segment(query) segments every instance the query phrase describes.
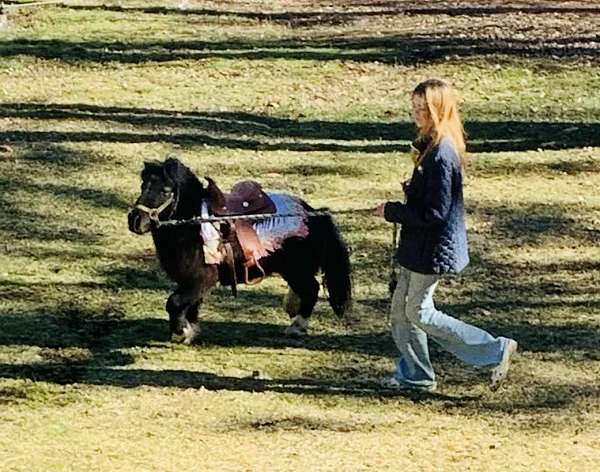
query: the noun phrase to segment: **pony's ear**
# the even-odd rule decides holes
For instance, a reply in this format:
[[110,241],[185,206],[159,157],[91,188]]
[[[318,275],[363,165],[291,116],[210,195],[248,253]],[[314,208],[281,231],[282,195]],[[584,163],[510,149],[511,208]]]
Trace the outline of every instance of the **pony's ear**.
[[154,169],[162,167],[162,163],[156,160],[147,160],[143,162],[144,166],[144,168],[147,168]]
[[150,174],[160,174],[162,171],[162,164],[158,161],[152,160],[144,161],[144,166],[141,172],[142,179],[146,179]]
[[180,172],[180,167],[182,166],[181,162],[177,159],[172,157],[170,157],[165,160],[163,167],[164,174],[166,178],[174,183],[178,181],[178,176]]
[[216,183],[211,177],[204,176],[208,183],[206,190],[209,200],[209,205],[213,210],[218,209],[222,209],[225,205],[225,198],[223,193],[218,187]]

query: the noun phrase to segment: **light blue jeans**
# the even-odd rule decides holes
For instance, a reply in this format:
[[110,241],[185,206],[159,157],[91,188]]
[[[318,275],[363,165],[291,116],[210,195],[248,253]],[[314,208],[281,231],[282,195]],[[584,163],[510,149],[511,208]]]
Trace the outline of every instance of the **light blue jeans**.
[[391,323],[392,335],[400,354],[396,362],[396,371],[394,375],[399,382],[418,387],[429,387],[435,385],[435,375],[429,356],[428,335],[445,349],[466,363],[477,366],[493,366],[499,364],[508,339],[501,337],[494,337],[487,332],[436,310],[433,300],[433,295],[440,278],[440,275],[428,275],[413,272],[400,266],[396,271],[398,282],[393,295],[391,310]]

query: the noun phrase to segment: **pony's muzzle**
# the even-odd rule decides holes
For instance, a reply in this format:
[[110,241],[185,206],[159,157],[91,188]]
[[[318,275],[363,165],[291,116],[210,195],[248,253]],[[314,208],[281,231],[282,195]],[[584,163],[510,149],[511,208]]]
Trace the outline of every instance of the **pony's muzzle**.
[[136,208],[133,208],[128,214],[128,226],[130,231],[137,234],[141,235],[146,233],[150,231],[151,225],[151,221],[148,215]]

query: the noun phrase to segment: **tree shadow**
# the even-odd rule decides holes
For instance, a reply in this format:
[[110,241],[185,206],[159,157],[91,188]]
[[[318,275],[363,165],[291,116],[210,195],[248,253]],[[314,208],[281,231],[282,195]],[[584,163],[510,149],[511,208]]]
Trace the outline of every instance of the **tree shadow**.
[[307,395],[337,395],[365,397],[388,398],[401,397],[411,399],[417,402],[428,400],[455,401],[459,404],[477,399],[470,395],[454,396],[434,392],[402,391],[382,389],[373,383],[321,381],[302,378],[298,379],[282,379],[268,380],[251,377],[244,378],[218,375],[206,372],[171,369],[156,370],[144,369],[115,369],[108,367],[89,368],[85,366],[58,364],[26,364],[22,365],[0,364],[0,377],[44,381],[62,385],[75,383],[92,385],[113,386],[124,388],[136,388],[141,386],[204,389],[214,391],[270,392]]
[[[130,354],[122,352],[123,348],[150,346],[168,341],[168,323],[166,319],[126,319],[123,314],[109,309],[99,312],[76,305],[57,309],[39,310],[35,313],[18,313],[0,315],[0,345],[37,347],[51,349],[39,361],[33,362],[0,364],[0,377],[50,382],[63,385],[67,384],[112,385],[126,388],[142,386],[171,387],[260,392],[265,391],[305,394],[336,394],[390,396],[396,392],[380,391],[376,385],[366,383],[304,378],[296,379],[264,380],[253,376],[246,378],[229,377],[203,372],[171,369],[153,370],[127,368],[136,361]],[[187,349],[201,349],[205,346],[261,346],[271,348],[299,347],[303,349],[320,350],[344,349],[350,352],[380,351],[380,335],[343,336],[323,335],[299,339],[287,338],[282,335],[283,327],[267,323],[203,322],[202,343]],[[90,354],[85,357],[67,355],[72,348],[86,349]],[[408,392],[409,397],[420,399],[431,395]]]
[[332,175],[337,175],[345,177],[359,177],[364,175],[364,171],[350,165],[336,164],[332,165],[314,164],[301,164],[287,167],[282,169],[278,167],[271,170],[268,169],[264,172],[272,172],[285,175],[289,175],[309,177],[314,177]]
[[111,191],[64,184],[57,184],[46,182],[42,184],[20,178],[12,178],[0,177],[0,187],[8,192],[24,191],[31,195],[34,202],[36,198],[43,199],[45,194],[57,196],[63,199],[69,199],[81,202],[96,208],[127,210],[130,206],[121,195]]
[[[600,339],[592,333],[597,332],[599,327],[598,323],[588,323],[582,322],[578,323],[552,324],[546,321],[542,323],[538,320],[524,320],[520,321],[508,320],[501,320],[495,317],[481,318],[486,330],[519,340],[520,347],[525,351],[546,353],[561,352],[572,354],[574,350],[579,352],[583,359],[598,361],[600,357]],[[547,308],[548,304],[540,303],[537,307],[541,309]],[[600,309],[600,299],[596,299],[595,303],[596,309]],[[567,303],[563,306],[577,308],[577,304]],[[455,306],[456,312],[462,311],[465,307]]]
[[[147,345],[153,342],[166,342],[169,338],[167,318],[128,319],[108,309],[99,312],[77,306],[73,307],[66,306],[58,310],[54,307],[29,313],[0,315],[0,345],[24,345],[54,348],[102,346],[112,349]],[[471,302],[464,303],[440,304],[438,308],[468,321],[483,308],[497,312],[492,316],[475,316],[477,325],[495,334],[509,336],[519,340],[523,349],[529,352],[563,352],[567,354],[577,351],[590,359],[600,359],[600,340],[594,335],[598,328],[594,322],[576,322],[554,323],[532,319],[514,319],[507,316],[513,308],[542,310],[556,303],[563,307],[578,307],[580,302],[525,301],[496,299],[492,301],[479,298],[476,294]],[[333,351],[392,357],[396,355],[388,330],[363,332],[349,332],[337,334],[312,334],[300,338],[288,337],[283,334],[285,324],[251,321],[223,321],[201,320],[202,333],[196,344],[199,349],[206,347],[257,347],[274,349],[299,348],[314,351]],[[359,302],[379,309],[389,303],[387,299],[358,300]],[[436,357],[449,357],[437,348],[432,346]],[[599,310],[600,298],[582,305],[589,307],[591,302]],[[276,301],[278,307],[281,297],[264,295]],[[244,315],[252,317],[251,311]]]
[[[431,394],[382,390],[371,380],[359,380],[354,364],[338,366],[336,372],[328,378],[326,369],[299,379],[265,379],[253,374],[245,378],[217,375],[213,373],[173,369],[160,370],[131,368],[136,359],[120,350],[131,347],[154,346],[168,341],[168,320],[152,318],[131,319],[109,307],[103,310],[96,310],[76,304],[71,306],[42,308],[32,312],[0,315],[0,345],[15,346],[36,346],[60,351],[48,353],[41,362],[0,364],[0,377],[50,382],[62,385],[77,383],[116,386],[126,388],[145,386],[257,392],[272,392],[308,395],[341,395],[373,398],[402,397],[418,402],[449,402],[448,407],[508,411],[512,407],[524,411],[543,409],[563,409],[592,392],[589,388],[565,385],[557,386],[553,395],[544,394],[546,386],[536,384],[533,388],[534,395],[521,398],[497,401],[474,396],[443,393]],[[276,350],[295,348],[318,351],[355,353],[393,358],[396,352],[387,330],[340,334],[315,334],[300,338],[282,337],[283,326],[270,323],[229,321],[202,321],[202,334],[198,343],[186,349],[202,349],[206,347],[261,347]],[[477,323],[486,329],[515,337],[527,352],[580,352],[586,359],[599,360],[600,342],[593,334],[597,331],[589,324],[542,325],[526,321],[517,322],[506,317]],[[469,385],[474,381],[472,376],[456,383],[454,377],[460,378],[460,371],[447,354],[432,345],[432,354],[437,363],[443,363],[450,387]],[[74,347],[85,348],[91,353],[87,358],[72,358],[60,352]],[[260,300],[269,300],[273,306],[280,298],[266,293],[258,293]],[[459,312],[466,308],[459,305],[448,305],[450,312]],[[248,294],[248,300],[253,301],[257,294]],[[363,374],[378,374],[367,369]],[[27,296],[19,291],[18,296]]]
[[372,399],[390,399],[401,398],[443,409],[445,413],[463,415],[467,412],[479,413],[483,412],[520,413],[529,414],[533,413],[564,410],[581,400],[597,397],[600,391],[597,385],[574,385],[568,384],[550,385],[539,383],[530,386],[520,395],[483,396],[466,393],[457,394],[444,391],[438,392],[398,391],[380,388],[374,381],[365,382],[346,380],[339,381],[331,380],[327,381],[302,378],[266,379],[251,376],[245,377],[236,377],[220,375],[208,372],[173,369],[155,370],[151,369],[113,368],[108,365],[88,366],[62,363],[13,365],[0,363],[0,377],[48,382],[60,385],[80,384],[132,388],[145,386],[190,389],[204,389],[212,391],[240,391],[256,393],[265,392],[315,396],[339,396]]
[[398,391],[380,388],[374,381],[363,382],[348,380],[337,381],[333,380],[326,381],[302,378],[266,379],[251,376],[245,377],[236,377],[220,375],[208,372],[173,369],[154,370],[150,369],[116,368],[106,365],[90,366],[59,363],[44,364],[0,364],[0,377],[49,382],[60,385],[80,384],[132,388],[145,386],[220,391],[270,392],[301,395],[353,397],[375,399],[388,399],[401,398],[441,408],[447,413],[462,415],[466,412],[532,413],[546,411],[560,411],[583,399],[597,398],[600,389],[595,385],[574,385],[568,384],[550,385],[539,383],[529,386],[524,393],[517,396],[483,396],[466,393],[458,394],[439,392]]
[[3,217],[0,221],[0,231],[10,240],[34,240],[46,242],[51,241],[64,241],[74,243],[94,244],[100,241],[100,237],[97,233],[72,225],[59,221],[55,221],[49,220],[48,215],[42,212],[30,210],[23,210],[13,207],[13,203],[0,196],[0,206],[4,207]]
[[136,267],[118,266],[111,265],[102,269],[98,270],[98,273],[105,281],[106,286],[114,289],[153,290],[167,290],[173,287],[174,283],[169,280],[162,272],[158,266],[158,263],[153,261],[151,263],[147,262],[140,264],[140,260],[135,260]]
[[158,142],[186,146],[207,146],[233,149],[271,151],[286,150],[296,152],[354,152],[377,153],[391,152],[402,150],[407,146],[378,144],[372,145],[348,145],[332,143],[301,143],[295,142],[275,143],[249,139],[216,138],[207,134],[191,133],[148,132],[142,133],[120,132],[68,132],[58,131],[48,132],[26,131],[5,131],[0,133],[0,141],[41,142],[114,142],[131,144],[136,143],[153,143]]
[[[10,240],[34,240],[43,242],[60,241],[92,245],[98,243],[101,239],[101,234],[93,229],[84,228],[76,223],[69,223],[61,219],[55,219],[46,212],[34,210],[36,206],[34,198],[31,203],[31,209],[21,209],[22,204],[16,206],[14,202],[8,199],[5,193],[0,198],[0,204],[3,208],[3,217],[0,221],[0,232]],[[97,206],[102,206],[102,200],[96,200]],[[3,182],[0,182],[0,189],[3,189]],[[87,197],[91,198],[90,193],[86,193]],[[72,191],[76,195],[80,191]]]
[[[582,401],[589,404],[590,399],[598,398],[600,388],[595,384],[585,384],[581,385],[564,383],[558,384],[549,384],[545,382],[537,381],[527,386],[519,395],[505,395],[501,393],[495,397],[482,398],[478,401],[468,402],[443,402],[443,408],[446,413],[463,415],[467,412],[472,412],[476,414],[484,413],[501,413],[513,416],[520,414],[540,414],[565,410]],[[545,426],[536,422],[529,422],[522,427],[526,429],[539,429]],[[551,418],[545,418],[545,422],[552,423],[565,421],[563,419]]]
[[[243,112],[211,112],[119,107],[107,107],[85,104],[10,103],[1,103],[0,108],[0,117],[29,118],[48,120],[74,119],[88,121],[124,123],[136,126],[151,127],[154,131],[157,126],[168,128],[172,127],[202,131],[207,135],[226,134],[230,137],[250,135],[254,137],[269,138],[293,138],[322,139],[346,141],[353,140],[382,140],[413,139],[415,132],[414,124],[404,122],[396,123],[332,122],[283,118]],[[52,133],[45,133],[46,137],[51,138]]]
[[[5,103],[0,106],[0,116],[51,120],[72,119],[125,123],[149,130],[144,132],[98,131],[0,131],[0,141],[27,142],[35,143],[85,142],[95,141],[132,143],[161,142],[184,145],[205,145],[236,149],[265,150],[285,150],[302,152],[323,151],[384,153],[409,150],[407,145],[415,136],[414,124],[407,122],[350,122],[303,120],[237,112],[191,112],[171,110],[100,106],[80,104]],[[468,151],[473,152],[496,152],[536,150],[540,148],[559,149],[593,146],[600,146],[600,124],[565,122],[470,121],[465,126],[471,140]],[[51,163],[55,160],[57,165],[63,163],[72,167],[83,165],[81,157],[67,153],[35,148],[26,158]],[[169,131],[156,132],[156,126],[173,129]],[[328,142],[316,142],[312,140],[328,140]]]
[[[79,221],[74,211],[63,211],[51,202],[52,197],[58,197],[60,201],[80,206],[90,206],[94,209],[116,209],[124,211],[130,206],[121,195],[116,192],[74,185],[55,183],[51,181],[37,182],[35,173],[31,173],[27,166],[17,166],[8,169],[0,179],[0,205],[3,209],[3,217],[0,221],[0,231],[11,240],[63,241],[75,243],[93,244],[98,242],[102,236],[97,225]],[[93,165],[98,159],[93,153],[86,154],[57,145],[46,143],[25,148],[19,155],[19,163],[34,163],[36,172],[43,171],[45,177],[54,173],[64,176],[69,173],[82,172],[89,166]]]
[[398,65],[414,65],[444,61],[449,57],[469,58],[482,57],[513,57],[575,59],[585,58],[597,60],[598,47],[594,37],[571,38],[551,38],[541,43],[538,38],[520,39],[509,37],[492,41],[487,37],[457,38],[453,35],[418,33],[414,34],[392,34],[373,37],[350,38],[341,36],[312,39],[291,38],[272,41],[247,39],[243,41],[203,41],[191,40],[120,42],[108,41],[67,41],[59,39],[13,39],[0,43],[0,53],[3,57],[24,56],[73,62],[124,63],[167,62],[178,60],[197,60],[215,58],[237,60],[301,60],[324,61],[342,60],[361,62],[374,62]]
[[413,16],[429,15],[466,16],[474,17],[494,15],[504,15],[518,13],[530,15],[559,14],[572,13],[584,15],[600,13],[600,8],[577,5],[573,7],[542,5],[522,5],[516,6],[504,4],[497,4],[481,6],[463,5],[452,6],[431,2],[431,4],[417,7],[389,1],[363,1],[344,2],[344,11],[309,11],[302,9],[295,11],[261,12],[238,10],[195,8],[178,8],[166,6],[129,7],[120,5],[81,5],[61,4],[57,6],[74,10],[97,11],[106,11],[124,13],[219,17],[227,17],[284,24],[293,27],[309,27],[321,25],[340,25],[358,21],[370,17],[381,17],[402,15]]
[[[433,1],[418,7],[414,7],[393,1],[385,0],[352,0],[344,2],[347,8],[367,7],[371,8],[375,7],[382,8],[384,12],[409,15],[422,15],[475,16],[504,15],[513,13],[532,14],[572,13],[589,14],[595,14],[600,13],[600,8],[577,5],[570,6],[560,5],[555,6],[546,4],[530,5],[521,4],[517,5],[510,5],[511,2],[501,1],[488,1],[483,5],[472,4],[458,2],[454,5],[449,5],[445,2],[437,2]],[[380,13],[376,10],[375,14]]]
[[[40,165],[49,169],[60,173],[81,171],[90,166],[99,162],[100,158],[93,153],[84,153],[80,151],[71,149],[63,145],[64,141],[51,139],[46,141],[40,141],[29,147],[23,153],[19,155],[19,160]],[[4,116],[4,104],[0,104],[0,116]],[[12,141],[8,138],[0,139],[0,141]],[[25,176],[21,176],[21,181],[26,181]]]
[[[97,310],[80,305],[67,303],[57,307],[53,306],[36,308],[29,311],[0,314],[0,345],[16,345],[58,349],[77,347],[106,352],[128,347],[148,345],[153,342],[165,342],[169,340],[168,319],[145,318],[141,319],[128,319],[117,309],[107,306]],[[6,284],[2,283],[3,295]]]
[[490,160],[483,162],[474,161],[468,165],[468,169],[469,175],[475,175],[478,177],[483,177],[503,175],[509,176],[515,174],[521,176],[547,174],[561,176],[566,175],[575,175],[587,173],[600,173],[600,160],[592,158],[571,158],[568,156],[564,156],[555,161],[531,162],[516,162],[512,160],[506,161],[499,159]]
[[515,245],[531,244],[542,245],[551,239],[569,239],[588,244],[592,244],[600,239],[600,227],[588,224],[581,218],[577,218],[581,213],[581,209],[574,205],[568,205],[556,203],[533,203],[517,207],[500,204],[484,204],[471,202],[468,206],[468,211],[482,221],[492,224],[487,232],[491,233],[496,240],[504,241],[508,244]]
[[202,326],[202,334],[198,341],[198,346],[239,347],[258,347],[280,349],[293,347],[314,351],[330,351],[392,356],[394,352],[394,348],[388,335],[387,331],[362,333],[326,334],[312,334],[301,338],[288,337],[283,334],[284,326],[270,323],[249,322],[203,321]]
[[545,149],[566,149],[600,145],[600,140],[598,136],[600,129],[600,123],[562,122],[539,122],[533,121],[521,122],[509,120],[511,121],[465,121],[465,129],[471,141],[468,145],[468,151],[476,153],[485,152],[512,152]]

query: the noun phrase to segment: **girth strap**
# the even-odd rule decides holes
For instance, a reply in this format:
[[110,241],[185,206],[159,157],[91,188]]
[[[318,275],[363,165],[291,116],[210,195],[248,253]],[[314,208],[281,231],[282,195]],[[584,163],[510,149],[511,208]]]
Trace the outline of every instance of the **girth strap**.
[[235,266],[235,259],[233,250],[232,246],[230,242],[225,242],[223,246],[225,254],[224,255],[224,262],[229,269],[231,278],[231,283],[232,295],[237,298],[237,278]]

